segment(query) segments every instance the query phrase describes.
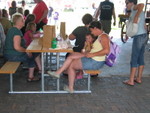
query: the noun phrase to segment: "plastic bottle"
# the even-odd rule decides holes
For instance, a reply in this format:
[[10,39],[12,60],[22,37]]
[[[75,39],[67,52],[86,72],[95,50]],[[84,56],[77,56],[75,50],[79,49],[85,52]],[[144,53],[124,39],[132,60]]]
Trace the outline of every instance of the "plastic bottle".
[[43,33],[43,31],[40,27],[39,32],[42,33]]
[[57,42],[56,38],[53,38],[52,43],[52,47],[53,49],[57,48]]

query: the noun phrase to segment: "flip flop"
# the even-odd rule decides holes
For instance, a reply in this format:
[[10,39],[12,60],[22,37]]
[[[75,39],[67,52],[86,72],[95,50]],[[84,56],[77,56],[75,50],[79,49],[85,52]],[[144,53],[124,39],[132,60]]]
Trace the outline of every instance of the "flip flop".
[[123,83],[129,86],[135,86],[129,83],[127,82],[129,81],[123,81]]
[[134,82],[140,84],[143,82],[140,82],[135,79]]
[[31,78],[29,78],[28,77],[27,82],[35,82],[40,81],[41,78],[35,76]]

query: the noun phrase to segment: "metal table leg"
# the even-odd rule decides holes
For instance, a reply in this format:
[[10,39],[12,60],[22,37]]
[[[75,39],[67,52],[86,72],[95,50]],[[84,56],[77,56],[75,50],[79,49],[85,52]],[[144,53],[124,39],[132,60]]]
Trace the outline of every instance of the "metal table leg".
[[[57,69],[59,69],[59,63],[60,53],[56,53],[57,55],[57,59],[56,57],[57,63]],[[60,79],[57,79],[57,91],[61,90],[60,89]]]
[[42,51],[41,56],[42,69],[41,82],[41,86],[43,93],[44,91],[44,53]]

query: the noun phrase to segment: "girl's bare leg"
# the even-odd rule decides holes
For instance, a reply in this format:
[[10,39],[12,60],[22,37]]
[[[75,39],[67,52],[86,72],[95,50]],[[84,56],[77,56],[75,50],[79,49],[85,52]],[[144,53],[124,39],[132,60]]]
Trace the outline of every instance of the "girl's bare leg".
[[41,59],[40,55],[36,57],[35,60],[36,63],[40,72],[42,69],[41,63]]
[[33,68],[29,68],[29,73],[28,78],[33,78],[34,76],[34,66]]

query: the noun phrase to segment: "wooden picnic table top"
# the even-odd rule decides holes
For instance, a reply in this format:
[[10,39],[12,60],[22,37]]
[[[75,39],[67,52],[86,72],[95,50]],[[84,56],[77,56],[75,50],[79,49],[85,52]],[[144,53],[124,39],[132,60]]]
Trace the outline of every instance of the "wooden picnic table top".
[[73,52],[73,49],[72,48],[66,49],[61,49],[55,48],[57,49],[47,48],[42,46],[41,39],[39,38],[35,39],[34,39],[28,47],[27,46],[26,52]]
[[34,39],[28,47],[27,46],[26,52],[42,52],[42,44],[40,42],[39,44],[40,38],[36,38],[38,39]]

